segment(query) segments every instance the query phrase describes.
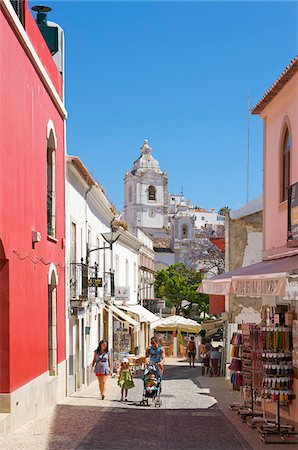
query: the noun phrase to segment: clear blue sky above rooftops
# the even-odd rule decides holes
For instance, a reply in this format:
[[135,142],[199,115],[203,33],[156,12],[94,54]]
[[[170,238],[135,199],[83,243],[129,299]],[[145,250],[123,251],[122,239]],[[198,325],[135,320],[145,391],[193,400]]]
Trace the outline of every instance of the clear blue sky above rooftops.
[[[298,2],[242,2],[202,2],[136,1],[132,2],[72,1],[42,1],[53,8],[48,18],[64,27],[66,40],[66,103],[69,115],[67,123],[67,146],[69,154],[78,155],[106,190],[110,199],[121,210],[123,206],[123,176],[138,156],[144,138],[148,138],[154,155],[160,162],[161,168],[169,173],[169,192],[180,193],[182,186],[186,198],[190,198],[193,204],[208,208],[227,205],[236,210],[246,202],[247,101],[249,94],[253,106],[298,52]],[[252,115],[250,122],[250,200],[262,192],[262,121]],[[41,4],[40,0],[30,2],[30,6]]]

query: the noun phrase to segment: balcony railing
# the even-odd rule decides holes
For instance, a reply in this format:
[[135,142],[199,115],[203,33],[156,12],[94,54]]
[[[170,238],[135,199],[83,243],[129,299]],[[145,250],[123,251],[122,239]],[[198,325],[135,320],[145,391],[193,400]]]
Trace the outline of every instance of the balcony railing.
[[88,299],[88,266],[82,262],[80,263],[70,263],[70,298],[74,300],[83,299]]
[[85,300],[99,297],[98,296],[98,287],[88,287],[88,282],[89,278],[97,278],[98,274],[98,265],[91,267],[85,264],[82,259],[81,263],[70,263],[70,296],[71,300]]

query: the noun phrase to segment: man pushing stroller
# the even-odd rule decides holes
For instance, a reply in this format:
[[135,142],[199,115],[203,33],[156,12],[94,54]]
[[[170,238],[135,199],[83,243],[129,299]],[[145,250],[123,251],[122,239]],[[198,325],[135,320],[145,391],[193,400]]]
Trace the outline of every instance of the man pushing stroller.
[[165,352],[162,346],[158,343],[157,339],[153,337],[151,340],[151,344],[146,351],[146,368],[142,378],[144,383],[143,398],[141,404],[149,406],[149,398],[154,402],[155,406],[161,406],[161,399],[160,401],[162,376],[164,371]]
[[164,348],[160,345],[155,337],[152,337],[149,345],[146,351],[146,366],[150,365],[155,366],[157,370],[159,370],[161,377],[163,374],[164,370],[165,356],[165,352]]

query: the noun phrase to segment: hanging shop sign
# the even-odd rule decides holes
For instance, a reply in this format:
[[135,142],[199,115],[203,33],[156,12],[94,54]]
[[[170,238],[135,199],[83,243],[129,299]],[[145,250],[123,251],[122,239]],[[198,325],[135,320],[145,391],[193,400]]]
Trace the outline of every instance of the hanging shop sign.
[[298,182],[296,182],[296,183],[290,186],[289,189],[288,213],[288,239],[289,241],[293,241],[298,240]]
[[94,278],[89,278],[88,281],[88,287],[102,287],[103,283],[101,282],[103,281],[102,278],[98,278],[92,277]]

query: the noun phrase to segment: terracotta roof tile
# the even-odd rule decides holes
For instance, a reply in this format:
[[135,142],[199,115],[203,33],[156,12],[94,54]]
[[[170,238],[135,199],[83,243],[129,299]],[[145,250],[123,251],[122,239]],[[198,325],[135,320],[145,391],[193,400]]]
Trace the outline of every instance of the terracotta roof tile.
[[252,114],[260,114],[263,110],[280,91],[287,82],[297,73],[298,67],[298,54],[286,68],[279,77],[266,92],[260,100],[254,107],[252,110]]

